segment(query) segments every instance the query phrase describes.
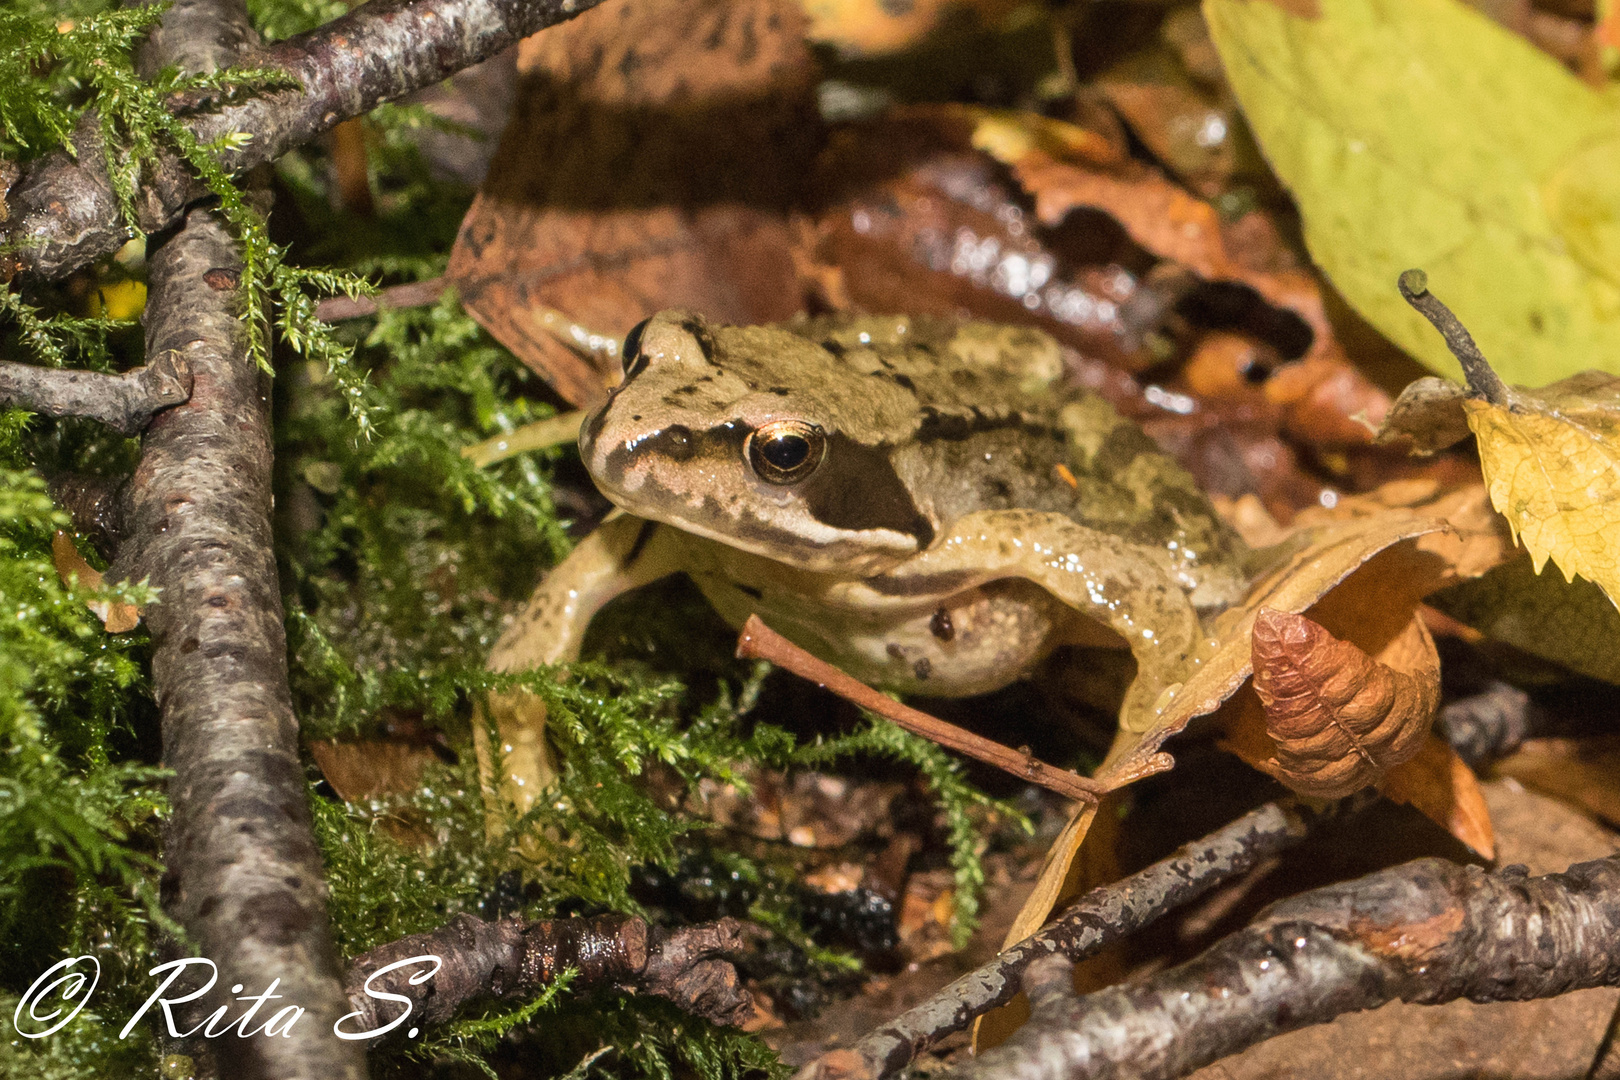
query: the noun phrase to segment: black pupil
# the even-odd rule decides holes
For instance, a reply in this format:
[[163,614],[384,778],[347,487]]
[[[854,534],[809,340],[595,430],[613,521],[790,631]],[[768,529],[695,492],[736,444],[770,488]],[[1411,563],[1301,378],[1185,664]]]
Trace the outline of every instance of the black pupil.
[[809,456],[810,444],[804,437],[794,434],[777,434],[768,439],[761,448],[761,455],[771,466],[784,471],[790,471],[802,465]]

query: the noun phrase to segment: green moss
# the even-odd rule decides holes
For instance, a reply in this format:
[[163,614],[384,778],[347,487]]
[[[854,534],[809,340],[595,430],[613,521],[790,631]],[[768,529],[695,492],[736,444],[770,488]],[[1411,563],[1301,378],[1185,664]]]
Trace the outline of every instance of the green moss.
[[[20,413],[0,414],[0,993],[19,994],[63,956],[93,954],[101,964],[106,988],[98,993],[97,1008],[113,1011],[130,1004],[135,979],[150,963],[149,927],[156,917],[155,815],[163,808],[158,769],[128,757],[125,747],[146,691],[139,657],[145,648],[139,636],[115,639],[106,634],[84,601],[92,594],[62,586],[49,555],[53,531],[66,524],[36,473],[22,466]],[[144,1034],[113,1047],[88,1019],[62,1040],[0,1042],[0,1075],[66,1075],[103,1052],[120,1061],[145,1060],[153,1049]],[[137,590],[123,589],[118,595],[140,600]]]

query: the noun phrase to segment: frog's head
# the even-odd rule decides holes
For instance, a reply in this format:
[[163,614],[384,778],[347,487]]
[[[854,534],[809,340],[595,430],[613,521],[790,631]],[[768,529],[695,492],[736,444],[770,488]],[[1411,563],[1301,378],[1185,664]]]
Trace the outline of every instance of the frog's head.
[[916,398],[904,387],[878,373],[857,371],[822,345],[781,328],[715,326],[688,312],[668,311],[645,321],[626,338],[623,381],[584,423],[579,444],[585,465],[604,494],[629,512],[805,569],[864,575],[880,572],[928,545],[935,531],[894,467],[891,452],[912,437],[918,422]]

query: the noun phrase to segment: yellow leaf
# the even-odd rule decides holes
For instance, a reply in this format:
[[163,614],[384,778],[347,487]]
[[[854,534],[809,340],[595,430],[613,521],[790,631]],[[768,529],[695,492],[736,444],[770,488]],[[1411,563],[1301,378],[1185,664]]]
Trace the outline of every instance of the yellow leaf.
[[1620,525],[1620,377],[1589,371],[1536,391],[1509,389],[1503,404],[1470,398],[1462,403],[1477,439],[1482,468],[1494,507],[1506,517],[1517,539],[1529,551],[1538,574],[1550,557],[1569,581],[1578,575],[1598,585],[1620,607],[1620,547],[1614,542]]
[[144,309],[147,291],[145,284],[135,280],[125,280],[102,285],[88,297],[88,312],[91,317],[104,316],[116,320],[132,319],[138,317]]

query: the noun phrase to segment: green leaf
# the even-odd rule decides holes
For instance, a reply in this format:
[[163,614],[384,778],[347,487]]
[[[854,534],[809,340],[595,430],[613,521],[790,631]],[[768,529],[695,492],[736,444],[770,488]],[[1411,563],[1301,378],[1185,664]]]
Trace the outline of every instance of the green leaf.
[[1205,0],[1204,11],[1232,85],[1265,155],[1300,205],[1311,255],[1351,303],[1387,336],[1439,373],[1458,377],[1459,367],[1422,317],[1404,304],[1394,287],[1401,270],[1421,266],[1507,381],[1540,385],[1594,366],[1620,371],[1620,110],[1614,97],[1591,90],[1554,60],[1456,0],[1321,0],[1316,18],[1298,17],[1260,0]]

